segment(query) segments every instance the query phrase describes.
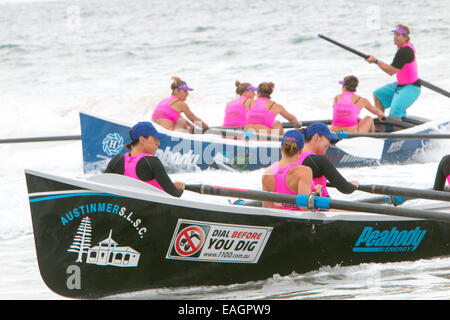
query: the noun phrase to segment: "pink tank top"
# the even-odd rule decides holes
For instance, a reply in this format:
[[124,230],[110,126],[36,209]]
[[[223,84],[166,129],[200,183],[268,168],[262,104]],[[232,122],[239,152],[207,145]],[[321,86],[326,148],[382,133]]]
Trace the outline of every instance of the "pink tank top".
[[[275,162],[271,167],[274,175],[275,181],[275,187],[274,192],[278,193],[289,194],[293,194],[297,195],[297,193],[291,191],[288,187],[286,183],[286,177],[289,171],[293,166],[297,165],[299,164],[295,162],[290,164],[283,168],[279,168],[279,162]],[[298,211],[302,209],[301,208],[293,204],[286,203],[282,203],[282,209]]]
[[171,97],[166,98],[159,103],[155,109],[152,115],[152,119],[161,119],[161,118],[170,120],[173,124],[174,123],[179,119],[180,115],[180,114],[171,107],[170,103],[173,99],[177,99],[177,97],[173,96],[169,96]]
[[450,175],[448,175],[446,179],[447,179],[447,183],[449,184],[450,187]]
[[353,103],[352,98],[354,96],[354,92],[343,91],[341,99],[333,106],[333,114],[332,125],[342,127],[350,127],[354,126],[358,124],[358,118],[361,111],[360,107]]
[[396,74],[397,79],[397,83],[400,85],[412,84],[413,83],[419,79],[418,77],[417,64],[416,55],[414,47],[409,43],[405,43],[407,44],[402,45],[402,47],[409,47],[413,50],[414,54],[414,60],[411,62],[404,65],[402,69],[399,70]]
[[265,107],[267,101],[271,100],[267,98],[263,98],[259,97],[254,106],[250,108],[247,113],[246,120],[245,124],[256,124],[263,125],[271,129],[273,128],[273,124],[276,116],[275,114]]
[[[325,176],[320,176],[322,177],[314,178],[312,180],[311,191],[313,191],[315,186],[319,184],[322,185],[322,191],[321,196],[325,197],[329,196],[326,186],[327,180]],[[306,152],[302,152],[299,157],[298,164],[302,165],[304,160],[310,155],[315,154],[314,152],[308,151]]]
[[247,98],[244,96],[240,96],[232,101],[228,104],[225,110],[225,115],[223,124],[222,128],[231,127],[244,127],[246,119],[247,109],[243,102]]
[[[126,152],[124,156],[124,175],[133,178],[140,180],[137,175],[136,172],[136,166],[140,159],[146,156],[152,156],[152,155],[144,153],[139,154],[133,157],[131,157],[129,152]],[[155,179],[148,181],[143,181],[159,189],[164,191],[163,189],[156,180],[157,179]]]

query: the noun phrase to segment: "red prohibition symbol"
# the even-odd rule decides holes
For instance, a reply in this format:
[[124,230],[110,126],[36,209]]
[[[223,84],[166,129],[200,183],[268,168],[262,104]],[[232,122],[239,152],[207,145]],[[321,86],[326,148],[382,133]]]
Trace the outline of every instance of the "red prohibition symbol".
[[190,256],[196,253],[201,248],[203,244],[205,239],[205,235],[203,229],[197,226],[189,226],[180,231],[176,240],[175,245],[175,249],[178,254],[182,256]]

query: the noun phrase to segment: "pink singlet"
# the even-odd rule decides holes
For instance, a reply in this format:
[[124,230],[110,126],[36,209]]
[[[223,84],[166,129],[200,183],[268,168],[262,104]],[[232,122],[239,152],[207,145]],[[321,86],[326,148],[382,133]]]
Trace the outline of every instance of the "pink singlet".
[[[275,162],[271,167],[275,180],[275,187],[274,192],[278,193],[287,194],[292,194],[297,195],[297,193],[291,191],[288,187],[286,183],[286,177],[289,171],[293,166],[297,165],[299,164],[295,162],[290,164],[283,168],[279,168],[279,162]],[[296,205],[288,203],[282,203],[282,209],[286,210],[301,211],[301,208]]]
[[[152,156],[152,155],[144,153],[139,154],[133,157],[131,157],[129,152],[126,152],[124,156],[124,175],[130,177],[140,180],[137,175],[136,172],[136,166],[140,159],[146,156]],[[163,189],[156,180],[157,179],[153,179],[149,181],[143,181],[159,189],[164,191]]]
[[240,96],[232,101],[228,104],[225,110],[225,115],[223,124],[222,128],[231,127],[244,127],[245,125],[247,110],[246,106],[242,103],[246,99],[248,99],[244,96]]
[[418,77],[417,64],[416,55],[414,47],[409,43],[404,44],[400,47],[408,47],[412,49],[414,53],[414,60],[411,62],[404,65],[402,69],[399,70],[396,74],[397,79],[397,83],[400,85],[412,84],[413,83],[419,79]]
[[152,119],[161,119],[161,118],[170,120],[173,124],[174,123],[179,119],[180,115],[180,114],[171,107],[170,102],[174,99],[178,99],[178,98],[174,96],[169,96],[171,97],[166,98],[159,103],[155,109],[152,115]]
[[263,125],[271,129],[273,128],[273,124],[276,117],[276,114],[275,114],[265,107],[267,101],[271,100],[267,98],[263,98],[259,97],[256,102],[255,105],[248,110],[245,123],[246,125],[251,124],[256,124]]
[[354,96],[354,92],[343,91],[341,99],[333,106],[333,114],[332,125],[340,127],[350,127],[358,125],[358,117],[361,111],[360,107],[353,103],[352,98]]
[[[321,176],[321,177],[312,179],[311,190],[312,192],[314,189],[315,185],[319,185],[318,184],[322,185],[322,191],[321,196],[325,197],[329,196],[326,186],[327,180],[325,176]],[[308,151],[306,152],[302,152],[297,163],[301,165],[302,165],[304,160],[310,155],[315,154],[314,152]]]

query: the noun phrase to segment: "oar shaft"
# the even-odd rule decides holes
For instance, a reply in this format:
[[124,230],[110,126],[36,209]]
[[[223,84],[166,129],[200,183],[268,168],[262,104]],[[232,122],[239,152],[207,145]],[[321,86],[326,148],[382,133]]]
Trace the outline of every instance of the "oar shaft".
[[450,92],[436,86],[422,79],[420,79],[421,84],[429,89],[434,90],[434,91],[439,93],[445,96],[450,97]]
[[[318,123],[316,122],[327,124],[325,125],[330,125],[332,121],[331,119],[327,119],[325,120],[309,120],[301,121],[302,126],[308,126],[314,123]],[[283,123],[283,128],[295,128],[295,125],[291,123]]]
[[447,222],[450,222],[450,214],[443,212],[434,212],[426,210],[392,207],[378,205],[366,203],[336,200],[325,197],[301,195],[294,195],[282,194],[264,191],[249,190],[232,188],[228,188],[205,185],[186,185],[184,189],[204,194],[233,197],[247,199],[295,204],[301,207],[311,207],[312,202],[315,208],[326,209],[338,209],[351,211],[364,212],[413,218],[422,219],[428,219]]
[[326,36],[319,34],[318,36],[323,39],[328,41],[342,48],[359,56],[365,59],[366,59],[370,56],[345,45],[338,42]]
[[39,142],[58,141],[75,140],[79,140],[81,139],[81,135],[71,135],[69,136],[61,136],[41,137],[17,138],[1,139],[0,140],[0,144],[3,143],[18,143],[35,142]]
[[437,212],[425,210],[406,208],[392,207],[386,206],[382,206],[382,212],[380,212],[380,205],[373,204],[369,203],[361,203],[338,200],[331,199],[330,202],[330,207],[334,209],[346,210],[351,211],[362,211],[370,213],[398,216],[406,217],[410,218],[423,219],[433,220],[445,222],[450,222],[450,214],[441,212]]
[[450,201],[450,192],[442,191],[429,190],[425,190],[409,188],[395,187],[380,185],[359,185],[358,190],[375,194],[394,195],[412,197],[424,199],[436,200],[445,201]]

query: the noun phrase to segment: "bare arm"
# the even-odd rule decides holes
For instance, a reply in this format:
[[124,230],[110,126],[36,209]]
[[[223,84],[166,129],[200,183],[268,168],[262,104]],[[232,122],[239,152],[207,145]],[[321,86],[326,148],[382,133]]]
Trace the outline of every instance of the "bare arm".
[[277,104],[277,109],[280,115],[290,122],[299,126],[301,126],[301,122],[296,118],[296,116],[290,113],[281,105]]
[[300,194],[306,195],[310,194],[311,190],[312,178],[312,172],[311,168],[304,166],[299,166],[298,171],[300,178],[298,181],[297,193]]
[[180,107],[181,113],[182,111],[191,122],[192,122],[196,125],[200,125],[202,128],[206,130],[209,129],[209,126],[203,121],[194,114],[190,109],[187,104],[183,102],[179,107]]
[[[273,174],[272,173],[271,169],[269,166],[264,172],[262,179],[262,187],[263,191],[266,191],[273,192],[275,183]],[[265,208],[273,208],[273,202],[265,201],[263,201],[261,205]]]
[[387,64],[377,59],[371,55],[369,55],[369,56],[366,60],[367,62],[372,63],[376,63],[380,69],[387,73],[387,74],[391,76],[395,74],[400,70],[396,68],[389,64]]
[[372,105],[368,99],[364,98],[361,97],[357,103],[357,105],[363,108],[365,108],[370,112],[376,115],[377,115],[380,120],[384,117],[384,113],[379,109]]

